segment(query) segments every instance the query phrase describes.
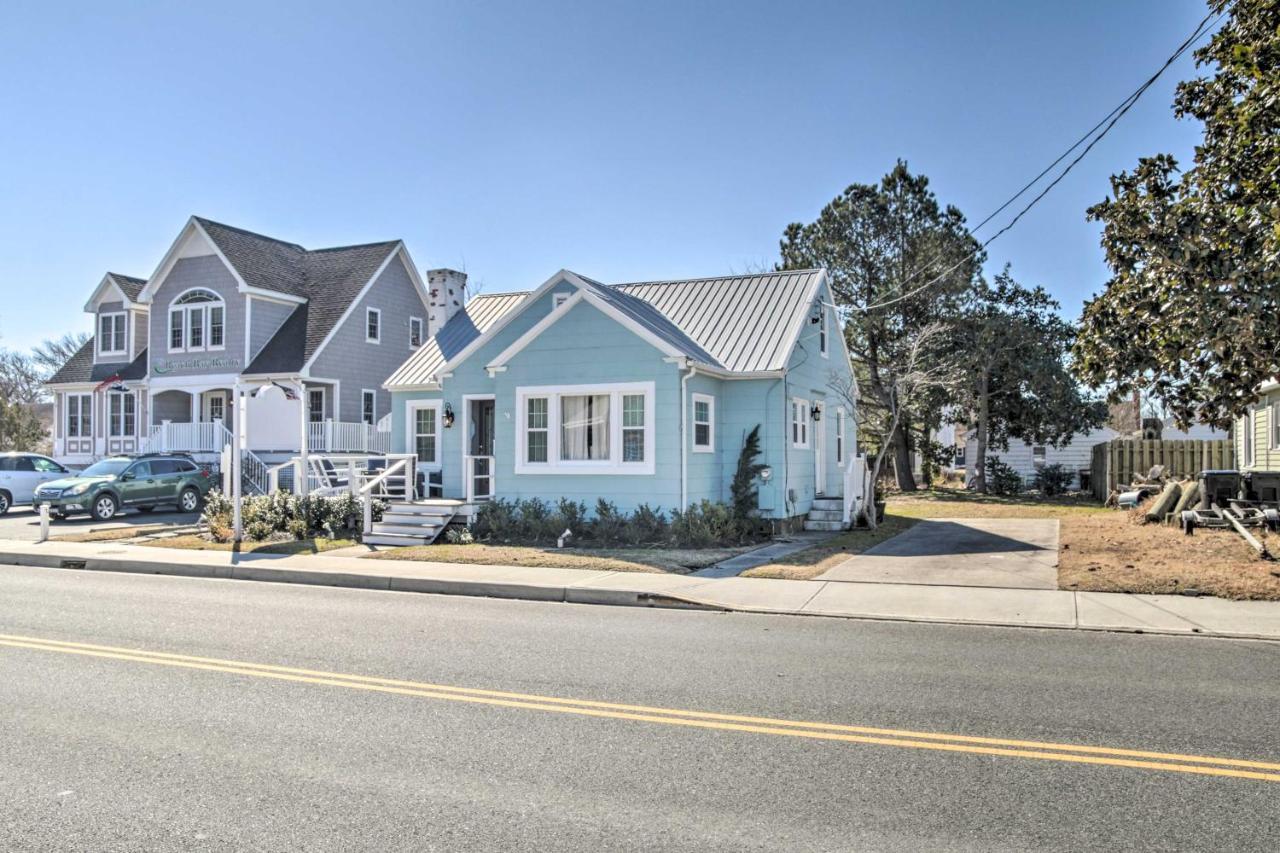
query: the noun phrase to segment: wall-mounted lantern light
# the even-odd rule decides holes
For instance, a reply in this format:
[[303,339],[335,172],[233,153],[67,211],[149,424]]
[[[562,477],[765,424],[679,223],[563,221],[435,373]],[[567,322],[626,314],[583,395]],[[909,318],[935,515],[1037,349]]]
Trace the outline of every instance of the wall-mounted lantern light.
[[822,407],[815,405],[811,409],[811,419],[815,422],[821,421]]
[[446,402],[444,406],[442,420],[445,428],[450,428],[454,425],[455,416],[452,408],[450,404]]

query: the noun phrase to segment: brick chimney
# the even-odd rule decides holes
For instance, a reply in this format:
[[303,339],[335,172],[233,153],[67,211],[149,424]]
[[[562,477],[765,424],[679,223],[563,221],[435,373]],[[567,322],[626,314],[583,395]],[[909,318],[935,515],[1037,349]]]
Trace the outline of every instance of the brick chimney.
[[430,338],[436,336],[444,326],[463,306],[466,300],[466,273],[448,269],[427,270],[428,306],[428,326],[427,333]]

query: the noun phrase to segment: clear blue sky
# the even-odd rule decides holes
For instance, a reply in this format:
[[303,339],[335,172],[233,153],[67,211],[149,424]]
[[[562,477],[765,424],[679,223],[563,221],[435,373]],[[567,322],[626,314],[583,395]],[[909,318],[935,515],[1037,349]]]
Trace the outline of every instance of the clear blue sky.
[[[488,291],[529,289],[563,266],[606,281],[717,274],[771,264],[785,224],[810,219],[848,183],[876,181],[900,157],[929,176],[938,195],[976,223],[1154,71],[1206,12],[1200,0],[1091,0],[1087,2],[443,3],[65,3],[10,1],[0,38],[0,346],[23,348],[67,330],[91,328],[80,307],[106,270],[147,277],[191,213],[316,247],[403,237],[420,267],[462,267]],[[1071,317],[1106,278],[1096,226],[1084,220],[1084,209],[1108,193],[1107,177],[1145,154],[1168,150],[1185,160],[1199,135],[1196,124],[1174,121],[1170,105],[1174,82],[1192,74],[1189,56],[1172,70],[1044,203],[991,248],[990,270],[1011,261],[1017,278],[1048,287]]]

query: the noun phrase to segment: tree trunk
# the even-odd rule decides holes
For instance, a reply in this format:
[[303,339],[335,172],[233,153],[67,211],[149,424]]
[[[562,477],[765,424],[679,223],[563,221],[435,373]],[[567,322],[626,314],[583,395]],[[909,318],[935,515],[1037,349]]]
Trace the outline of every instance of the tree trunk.
[[911,462],[907,431],[903,424],[899,423],[892,436],[894,459],[894,467],[898,488],[903,491],[916,491],[916,485]]
[[978,412],[976,436],[976,458],[974,462],[975,475],[974,480],[975,490],[981,494],[987,494],[987,471],[986,460],[988,440],[989,418],[989,376],[984,372],[979,379],[978,398]]

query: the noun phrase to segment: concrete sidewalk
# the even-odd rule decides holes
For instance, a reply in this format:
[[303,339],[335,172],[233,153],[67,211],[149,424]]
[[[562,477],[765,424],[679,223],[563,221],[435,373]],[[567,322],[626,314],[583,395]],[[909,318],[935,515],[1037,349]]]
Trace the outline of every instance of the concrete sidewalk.
[[1003,589],[876,583],[801,581],[731,577],[715,579],[659,574],[457,564],[299,555],[281,556],[170,549],[110,543],[31,542],[0,539],[0,564],[307,584],[384,590],[613,605],[686,607],[747,612],[1003,626],[1124,631],[1280,640],[1280,602],[1239,602],[1213,598],[1076,592],[1059,590]]

